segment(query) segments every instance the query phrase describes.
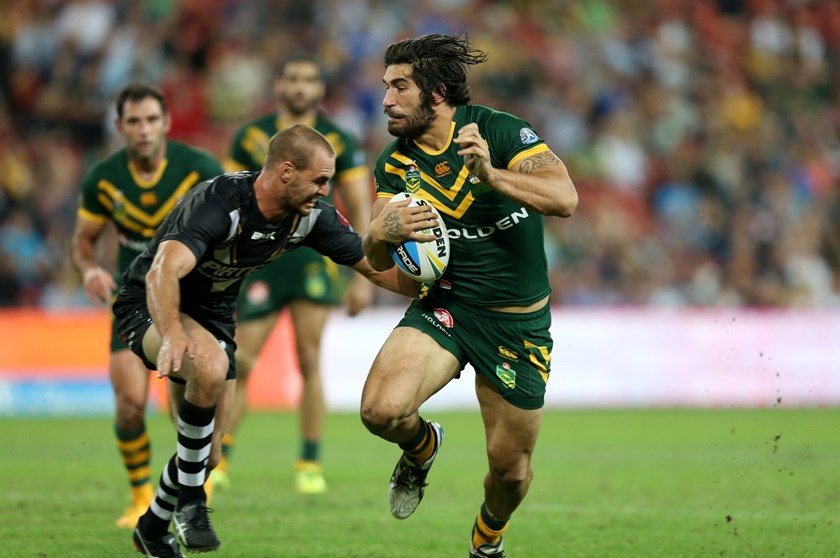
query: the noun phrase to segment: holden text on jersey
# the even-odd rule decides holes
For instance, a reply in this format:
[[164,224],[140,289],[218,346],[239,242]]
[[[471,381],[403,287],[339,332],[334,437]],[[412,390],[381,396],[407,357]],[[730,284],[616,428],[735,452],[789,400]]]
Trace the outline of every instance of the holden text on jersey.
[[447,231],[448,235],[450,239],[466,239],[468,240],[488,237],[494,234],[498,230],[505,230],[511,228],[530,216],[527,209],[523,207],[517,211],[497,221],[492,225],[467,228],[458,228],[450,226]]

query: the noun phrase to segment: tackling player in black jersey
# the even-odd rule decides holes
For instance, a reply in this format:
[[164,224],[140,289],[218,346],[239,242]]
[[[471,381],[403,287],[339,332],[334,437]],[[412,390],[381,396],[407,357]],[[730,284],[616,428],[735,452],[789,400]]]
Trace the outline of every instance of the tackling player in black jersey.
[[207,472],[218,462],[225,425],[213,423],[217,404],[220,408],[220,422],[225,422],[235,383],[235,375],[234,310],[239,287],[246,276],[289,251],[302,246],[310,247],[340,264],[347,265],[381,286],[413,297],[419,285],[393,270],[383,273],[374,271],[365,257],[359,236],[335,208],[323,201],[335,170],[335,151],[324,136],[307,125],[295,125],[275,134],[270,141],[266,163],[261,171],[226,174],[198,186],[189,193],[160,226],[149,247],[127,268],[114,307],[118,330],[130,349],[161,377],[169,376],[170,399],[177,404],[178,449],[166,466],[152,504],[139,521],[133,536],[136,548],[150,557],[182,557],[175,538],[167,529],[172,519],[179,542],[189,551],[213,551],[221,544],[209,521],[203,488]]

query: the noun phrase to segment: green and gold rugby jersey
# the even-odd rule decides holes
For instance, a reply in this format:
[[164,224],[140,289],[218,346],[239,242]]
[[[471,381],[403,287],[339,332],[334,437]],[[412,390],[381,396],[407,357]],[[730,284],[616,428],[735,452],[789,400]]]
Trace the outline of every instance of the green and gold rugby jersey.
[[439,211],[447,228],[451,246],[451,253],[447,269],[433,287],[470,304],[486,307],[501,306],[526,306],[544,298],[550,291],[544,247],[543,215],[504,196],[478,180],[464,165],[463,157],[456,154],[460,147],[452,141],[461,127],[473,122],[477,123],[481,136],[488,142],[493,168],[509,169],[523,159],[549,149],[527,122],[512,115],[477,105],[457,106],[446,147],[435,153],[406,138],[397,138],[381,153],[374,172],[378,197],[388,198],[405,191],[430,201]]
[[83,182],[78,214],[88,220],[96,222],[104,222],[109,219],[115,223],[119,238],[119,246],[116,277],[119,283],[123,272],[135,257],[141,253],[152,239],[157,228],[168,214],[190,189],[203,181],[222,174],[222,168],[210,153],[173,140],[167,140],[166,156],[154,177],[146,182],[134,170],[129,161],[127,150],[122,149],[94,165],[87,174]]
[[[246,124],[237,131],[233,139],[229,158],[225,162],[225,169],[230,172],[242,170],[259,171],[265,162],[270,138],[278,131],[286,127],[275,111]],[[365,155],[354,139],[321,114],[318,114],[311,126],[326,137],[336,151],[336,170],[335,181],[351,180],[361,176],[367,176],[368,170],[365,164]],[[326,199],[329,203],[334,204],[332,188]]]

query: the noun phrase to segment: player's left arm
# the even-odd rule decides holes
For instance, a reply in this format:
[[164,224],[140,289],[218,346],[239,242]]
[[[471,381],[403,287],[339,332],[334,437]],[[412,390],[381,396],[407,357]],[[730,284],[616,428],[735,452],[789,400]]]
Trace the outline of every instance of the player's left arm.
[[195,356],[195,343],[186,332],[181,319],[180,306],[180,280],[197,266],[197,258],[189,246],[175,239],[162,241],[158,248],[151,266],[145,277],[147,290],[147,303],[149,312],[160,335],[162,342],[157,357],[158,377],[168,376],[170,372],[179,372],[185,355],[192,360]]
[[362,260],[351,266],[360,276],[365,281],[410,298],[417,298],[422,284],[417,281],[411,279],[404,274],[399,272],[396,267],[383,271],[376,271],[370,265],[365,256]]
[[515,162],[509,169],[499,169],[492,166],[490,151],[486,140],[480,135],[478,127],[475,123],[470,123],[460,129],[457,136],[453,141],[460,146],[459,155],[463,156],[467,167],[481,182],[510,198],[545,215],[568,217],[572,215],[578,204],[578,194],[563,162],[552,152],[548,149],[533,154]]
[[[367,229],[370,218],[370,209],[371,202],[369,176],[368,172],[362,167],[351,170],[338,177],[336,188],[346,210],[348,219],[359,234],[363,235]],[[362,276],[356,274],[348,287],[345,300],[348,315],[355,316],[373,302],[374,296],[373,284]]]

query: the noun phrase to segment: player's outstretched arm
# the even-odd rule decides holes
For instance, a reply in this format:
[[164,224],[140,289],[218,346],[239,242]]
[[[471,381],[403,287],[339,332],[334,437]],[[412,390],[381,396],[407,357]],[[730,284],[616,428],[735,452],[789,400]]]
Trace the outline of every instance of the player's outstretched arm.
[[383,288],[410,298],[416,298],[421,288],[422,284],[409,278],[402,273],[399,273],[395,267],[384,271],[376,271],[370,264],[367,258],[364,258],[352,266],[355,271],[365,277],[374,284]]

